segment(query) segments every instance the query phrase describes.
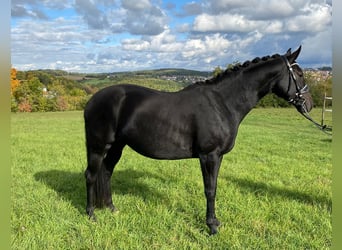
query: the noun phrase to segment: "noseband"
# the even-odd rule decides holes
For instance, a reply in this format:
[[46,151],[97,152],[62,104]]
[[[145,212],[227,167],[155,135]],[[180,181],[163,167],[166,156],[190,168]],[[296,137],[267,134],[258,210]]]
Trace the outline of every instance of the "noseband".
[[308,93],[309,91],[309,87],[306,83],[301,89],[298,84],[296,76],[294,73],[292,66],[296,65],[299,66],[298,63],[296,63],[290,64],[286,56],[281,57],[283,58],[287,66],[289,73],[289,84],[287,92],[289,92],[291,87],[291,78],[294,83],[296,88],[296,93],[294,97],[289,97],[288,102],[295,105],[295,106],[299,106],[299,104],[304,112],[300,112],[304,117],[310,121],[315,125],[322,131],[327,134],[332,135],[326,131],[328,128],[327,125],[322,125],[313,120],[309,114],[309,113],[306,108],[305,103],[305,98],[303,98],[303,94]]

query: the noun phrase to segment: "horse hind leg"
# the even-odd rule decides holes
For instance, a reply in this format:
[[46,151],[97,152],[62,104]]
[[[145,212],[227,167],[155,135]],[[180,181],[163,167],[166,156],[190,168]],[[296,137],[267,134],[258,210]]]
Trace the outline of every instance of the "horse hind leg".
[[90,219],[96,220],[94,213],[95,207],[99,208],[108,207],[112,212],[116,211],[115,207],[112,200],[111,185],[111,177],[115,166],[121,157],[123,147],[117,143],[115,144],[109,144],[102,149],[97,151],[92,150],[88,150],[88,166],[85,172],[86,183],[87,191],[87,202],[86,211]]
[[103,190],[103,205],[107,207],[113,212],[117,211],[117,210],[114,205],[112,200],[111,183],[111,177],[113,173],[114,169],[116,165],[120,159],[122,152],[123,146],[118,144],[119,143],[114,143],[109,149],[103,161],[101,170]]
[[98,185],[100,175],[99,174],[100,169],[103,161],[103,152],[92,151],[88,149],[88,157],[87,155],[88,160],[88,164],[87,168],[85,172],[86,183],[87,195],[87,200],[86,211],[89,216],[89,218],[96,220],[94,214],[95,204],[98,205],[98,201],[100,194],[98,189],[99,183]]

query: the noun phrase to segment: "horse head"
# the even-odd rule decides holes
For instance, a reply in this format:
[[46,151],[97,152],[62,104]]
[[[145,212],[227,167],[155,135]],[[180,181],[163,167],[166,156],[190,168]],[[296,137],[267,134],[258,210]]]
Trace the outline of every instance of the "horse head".
[[303,114],[309,112],[313,107],[313,102],[311,94],[310,94],[308,85],[305,82],[304,75],[303,71],[299,65],[296,61],[299,55],[301,50],[301,45],[295,52],[291,53],[291,49],[289,49],[285,55],[281,56],[283,63],[285,71],[284,77],[274,86],[273,92],[277,95],[283,98],[295,106],[298,111]]

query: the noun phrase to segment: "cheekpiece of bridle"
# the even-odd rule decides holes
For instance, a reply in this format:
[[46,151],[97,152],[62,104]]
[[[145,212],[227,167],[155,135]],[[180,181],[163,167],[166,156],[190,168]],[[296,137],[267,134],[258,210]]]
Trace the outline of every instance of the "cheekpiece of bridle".
[[289,73],[289,84],[287,93],[288,91],[289,93],[291,86],[291,78],[294,83],[296,88],[296,92],[294,97],[289,97],[288,102],[295,105],[295,106],[299,106],[299,104],[304,112],[300,112],[305,118],[309,120],[313,123],[322,131],[327,134],[332,135],[326,131],[328,129],[326,125],[322,125],[314,121],[309,114],[309,113],[306,108],[305,102],[305,98],[303,98],[303,94],[308,93],[309,91],[309,86],[306,84],[302,87],[299,86],[297,80],[296,75],[295,75],[292,67],[295,65],[300,66],[296,62],[292,64],[291,65],[286,57],[286,56],[281,57],[283,58],[287,66]]

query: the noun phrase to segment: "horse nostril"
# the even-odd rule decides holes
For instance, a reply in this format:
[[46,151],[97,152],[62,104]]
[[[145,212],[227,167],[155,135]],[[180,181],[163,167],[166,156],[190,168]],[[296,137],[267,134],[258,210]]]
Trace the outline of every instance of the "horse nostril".
[[309,101],[305,103],[306,108],[309,113],[312,109],[313,107],[313,105],[312,101]]

